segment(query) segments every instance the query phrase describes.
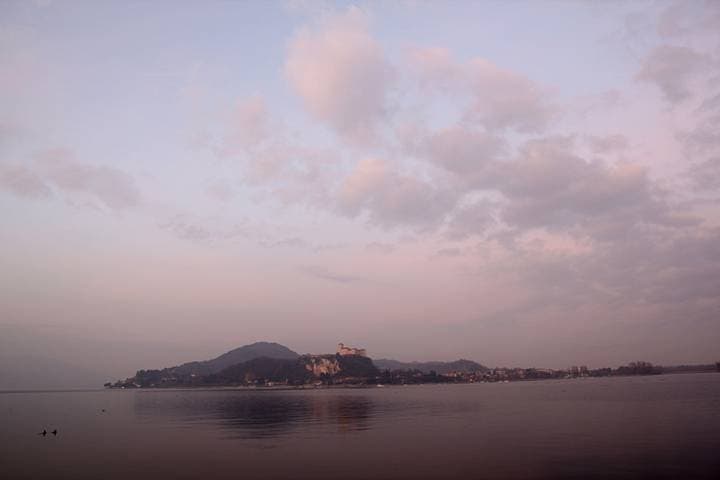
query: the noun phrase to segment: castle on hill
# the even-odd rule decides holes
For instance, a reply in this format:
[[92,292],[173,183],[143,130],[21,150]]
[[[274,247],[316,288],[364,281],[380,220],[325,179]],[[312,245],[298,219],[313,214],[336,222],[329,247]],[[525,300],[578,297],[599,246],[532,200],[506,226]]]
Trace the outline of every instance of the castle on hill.
[[339,343],[337,349],[337,354],[342,356],[351,355],[356,355],[366,357],[367,355],[366,349],[360,348],[356,348],[344,345],[343,343]]

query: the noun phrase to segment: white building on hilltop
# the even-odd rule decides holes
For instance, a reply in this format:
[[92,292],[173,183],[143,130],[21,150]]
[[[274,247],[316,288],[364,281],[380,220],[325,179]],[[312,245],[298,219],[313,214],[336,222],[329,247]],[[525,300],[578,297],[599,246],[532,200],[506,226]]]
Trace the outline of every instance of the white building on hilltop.
[[347,346],[342,343],[339,343],[337,349],[337,354],[342,356],[349,355],[357,355],[365,357],[367,353],[365,349],[351,347]]

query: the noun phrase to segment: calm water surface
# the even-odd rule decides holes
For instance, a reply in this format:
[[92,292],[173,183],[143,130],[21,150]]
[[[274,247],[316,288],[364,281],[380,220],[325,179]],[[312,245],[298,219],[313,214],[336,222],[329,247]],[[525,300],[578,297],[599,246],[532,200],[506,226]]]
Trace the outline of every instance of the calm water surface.
[[[0,393],[0,477],[10,479],[192,478],[299,479],[456,479],[563,479],[577,478],[720,479],[720,374],[690,374],[646,377],[434,386],[419,386],[342,390],[288,391],[230,391],[170,390]],[[36,435],[44,428],[60,430],[58,437]]]

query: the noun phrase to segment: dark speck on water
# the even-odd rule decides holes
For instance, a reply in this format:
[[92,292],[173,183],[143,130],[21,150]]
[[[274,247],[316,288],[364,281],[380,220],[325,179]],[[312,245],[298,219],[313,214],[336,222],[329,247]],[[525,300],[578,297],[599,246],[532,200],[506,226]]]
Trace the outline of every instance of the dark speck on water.
[[[181,479],[185,478],[318,479],[720,479],[720,375],[708,373],[651,377],[598,378],[581,381],[562,380],[492,384],[438,385],[358,389],[263,391],[231,390],[110,390],[75,392],[0,393],[0,411],[7,412],[0,434],[0,468],[4,479],[72,478],[77,479]],[[48,425],[62,423],[62,441],[37,441],[31,426],[39,422]],[[94,415],[102,404],[114,415]]]

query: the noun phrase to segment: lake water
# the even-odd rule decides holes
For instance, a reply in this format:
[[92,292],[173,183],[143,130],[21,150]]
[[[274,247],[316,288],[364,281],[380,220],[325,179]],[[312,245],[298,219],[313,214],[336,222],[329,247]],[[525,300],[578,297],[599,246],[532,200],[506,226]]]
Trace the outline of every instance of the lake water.
[[[570,479],[575,478],[720,479],[720,374],[696,374],[505,383],[291,391],[166,390],[0,393],[0,477],[9,479],[216,478],[269,479]],[[59,430],[59,435],[38,436],[42,428]]]

